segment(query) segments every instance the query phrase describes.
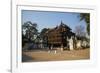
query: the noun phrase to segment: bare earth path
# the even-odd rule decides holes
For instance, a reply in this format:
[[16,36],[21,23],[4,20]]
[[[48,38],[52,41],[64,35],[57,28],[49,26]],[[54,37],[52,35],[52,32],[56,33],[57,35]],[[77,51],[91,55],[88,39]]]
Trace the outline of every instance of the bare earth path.
[[22,57],[22,61],[25,62],[32,62],[45,61],[54,61],[67,60],[79,60],[83,59],[82,60],[91,58],[90,57],[90,49],[82,49],[84,50],[80,50],[66,51],[68,50],[64,51],[60,52],[61,51],[57,51],[56,55],[54,52],[55,51],[51,51],[49,54],[48,51],[38,51],[40,50],[36,51],[29,51],[23,52]]

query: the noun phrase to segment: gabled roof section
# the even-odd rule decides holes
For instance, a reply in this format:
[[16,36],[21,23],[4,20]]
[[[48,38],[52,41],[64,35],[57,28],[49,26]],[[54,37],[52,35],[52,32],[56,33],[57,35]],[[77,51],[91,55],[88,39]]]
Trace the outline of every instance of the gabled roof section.
[[58,26],[62,28],[63,27],[69,30],[72,30],[69,26],[65,24],[61,21],[61,24]]
[[58,31],[56,32],[61,31],[63,30],[61,29],[63,29],[67,30],[65,31],[70,30],[68,31],[72,30],[72,29],[61,21],[60,25],[55,26],[57,27],[51,28],[44,34],[47,34],[51,32]]

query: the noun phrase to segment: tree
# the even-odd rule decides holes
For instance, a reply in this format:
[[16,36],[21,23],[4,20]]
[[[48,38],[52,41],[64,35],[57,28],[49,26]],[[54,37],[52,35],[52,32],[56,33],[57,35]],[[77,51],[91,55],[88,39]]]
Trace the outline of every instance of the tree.
[[88,13],[80,13],[80,22],[81,20],[85,20],[85,21],[87,25],[87,29],[86,27],[88,35],[90,35],[90,14]]
[[45,33],[50,29],[47,28],[43,28],[41,31],[40,36],[43,37]]
[[29,42],[35,39],[38,32],[37,28],[37,24],[35,23],[30,22],[32,21],[29,21],[25,22],[22,26],[22,34],[24,34],[26,38],[27,38]]
[[75,31],[74,31],[76,34],[76,36],[81,37],[85,36],[85,34],[86,34],[84,30],[84,26],[80,25],[79,25],[75,27]]

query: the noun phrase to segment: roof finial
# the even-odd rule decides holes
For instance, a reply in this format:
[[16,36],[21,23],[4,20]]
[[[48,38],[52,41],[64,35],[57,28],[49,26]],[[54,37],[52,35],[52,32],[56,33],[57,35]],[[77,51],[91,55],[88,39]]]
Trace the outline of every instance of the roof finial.
[[61,19],[61,24],[63,27],[64,24],[62,20]]
[[62,20],[61,19],[61,24],[63,24]]

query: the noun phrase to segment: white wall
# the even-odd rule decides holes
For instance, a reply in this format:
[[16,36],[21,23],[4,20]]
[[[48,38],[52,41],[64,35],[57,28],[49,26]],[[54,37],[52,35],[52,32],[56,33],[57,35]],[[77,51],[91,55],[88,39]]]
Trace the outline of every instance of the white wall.
[[[1,8],[0,13],[0,73],[8,73],[10,68],[10,64],[9,66],[10,62],[10,39],[11,41],[10,36],[11,38],[10,33],[10,28],[11,30],[10,23],[10,0],[1,0],[0,3],[0,10]],[[97,35],[94,36],[98,37],[98,42],[97,40],[98,44],[99,45],[100,41],[100,32],[99,34],[100,28],[100,19],[99,21],[100,17],[100,13],[99,15],[100,11],[100,4],[99,0],[31,0],[32,2],[41,3],[50,3],[65,4],[72,4],[87,5],[94,5],[96,6],[98,10],[96,11],[98,11],[97,18],[98,22],[97,23],[99,24],[94,24],[97,26],[98,30]],[[40,73],[99,73],[100,69],[99,71],[100,67],[100,56],[99,58],[100,54],[100,46],[99,46],[98,47],[98,55],[97,53],[98,59],[98,66],[94,68],[80,69],[71,69],[65,70],[61,71],[63,70],[58,70],[46,72],[37,72]],[[26,1],[26,2],[30,0],[23,0],[21,1]]]

